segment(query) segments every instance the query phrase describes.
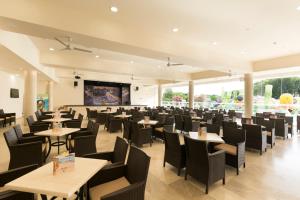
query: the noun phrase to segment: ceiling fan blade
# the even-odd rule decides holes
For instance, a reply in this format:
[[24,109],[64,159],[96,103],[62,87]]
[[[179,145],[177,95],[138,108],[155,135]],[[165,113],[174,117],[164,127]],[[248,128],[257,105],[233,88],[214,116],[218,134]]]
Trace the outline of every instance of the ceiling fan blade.
[[53,38],[67,48],[69,45],[64,42],[61,40],[55,37]]
[[92,53],[92,51],[91,50],[83,49],[75,47],[72,49],[75,50],[80,51],[88,53]]

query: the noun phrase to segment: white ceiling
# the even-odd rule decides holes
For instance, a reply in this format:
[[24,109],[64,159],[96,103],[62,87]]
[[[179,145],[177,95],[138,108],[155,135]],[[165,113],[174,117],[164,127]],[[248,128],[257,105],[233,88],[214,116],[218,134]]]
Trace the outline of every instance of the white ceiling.
[[[300,4],[300,0],[228,0],[224,1],[216,0],[129,0],[46,0],[42,1],[38,0],[26,1],[11,0],[3,3],[0,8],[1,17],[0,24],[1,28],[45,38],[53,38],[54,36],[71,35],[77,43],[95,50],[102,60],[116,60],[120,62],[127,62],[135,58],[135,63],[144,66],[143,72],[148,73],[147,68],[158,71],[157,66],[164,62],[166,56],[171,56],[175,62],[181,62],[199,69],[187,68],[176,70],[189,73],[209,69],[217,69],[223,71],[231,70],[240,72],[247,71],[253,61],[292,54],[300,52],[300,12],[296,9]],[[37,39],[36,43],[39,49],[46,54],[49,46],[56,46],[51,40],[43,41]],[[119,9],[119,13],[112,13],[109,9],[114,3]],[[178,33],[171,32],[174,27],[179,28]],[[61,52],[54,52],[54,54],[61,54]]]

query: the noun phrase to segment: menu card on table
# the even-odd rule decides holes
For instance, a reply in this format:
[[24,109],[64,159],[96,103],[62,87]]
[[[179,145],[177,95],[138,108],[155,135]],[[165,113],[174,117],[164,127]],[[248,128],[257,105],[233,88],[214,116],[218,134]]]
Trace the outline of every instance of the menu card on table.
[[64,153],[60,155],[55,157],[53,160],[53,175],[58,175],[58,174],[70,171],[74,169],[75,161],[75,153]]

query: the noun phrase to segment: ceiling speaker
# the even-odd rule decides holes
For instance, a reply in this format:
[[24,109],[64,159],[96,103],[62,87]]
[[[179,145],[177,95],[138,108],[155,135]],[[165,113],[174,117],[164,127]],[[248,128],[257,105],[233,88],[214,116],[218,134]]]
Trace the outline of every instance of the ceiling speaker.
[[77,87],[78,85],[78,81],[74,81],[74,87]]

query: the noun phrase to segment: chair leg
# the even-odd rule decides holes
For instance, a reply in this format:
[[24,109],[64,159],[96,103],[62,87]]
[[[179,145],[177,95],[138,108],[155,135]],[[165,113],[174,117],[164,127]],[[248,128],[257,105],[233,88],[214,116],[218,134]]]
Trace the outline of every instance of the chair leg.
[[186,168],[185,175],[185,180],[187,180],[187,170]]
[[246,165],[245,162],[244,162],[243,166],[245,169]]
[[207,183],[206,185],[206,194],[208,194],[209,189],[209,185]]
[[181,168],[178,168],[178,172],[177,175],[180,176]]
[[238,165],[236,171],[237,169],[237,175],[239,175],[239,168]]
[[260,155],[262,155],[262,150],[260,150]]
[[226,182],[225,177],[224,175],[223,181],[222,179],[223,184],[224,186]]

